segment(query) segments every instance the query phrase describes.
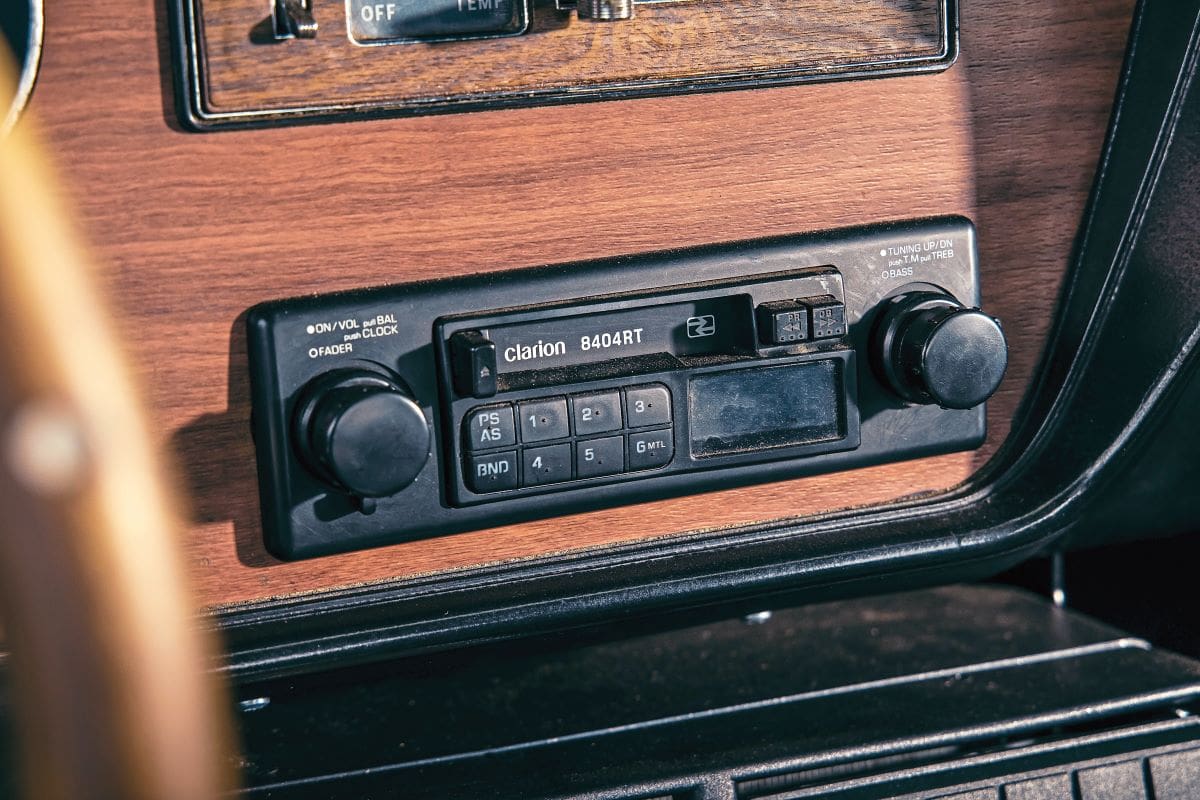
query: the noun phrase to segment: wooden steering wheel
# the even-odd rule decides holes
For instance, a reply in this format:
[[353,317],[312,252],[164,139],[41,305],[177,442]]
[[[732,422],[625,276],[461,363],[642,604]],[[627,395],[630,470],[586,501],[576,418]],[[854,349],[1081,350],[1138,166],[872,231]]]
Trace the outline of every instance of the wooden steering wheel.
[[[187,587],[184,561],[178,546],[181,519],[137,395],[131,371],[120,354],[114,329],[91,285],[83,253],[53,198],[51,176],[35,146],[29,119],[0,141],[0,429],[0,612],[9,649],[24,794],[40,798],[213,798],[231,788],[232,767],[225,750],[231,728],[227,707],[211,674],[213,637],[201,630]],[[12,68],[0,51],[0,98],[12,84]]]

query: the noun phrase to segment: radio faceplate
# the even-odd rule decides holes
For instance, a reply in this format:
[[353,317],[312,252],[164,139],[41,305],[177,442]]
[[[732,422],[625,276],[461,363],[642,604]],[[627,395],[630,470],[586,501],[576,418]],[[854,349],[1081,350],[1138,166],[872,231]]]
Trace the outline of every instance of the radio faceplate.
[[986,433],[983,403],[1003,375],[1004,343],[997,323],[980,313],[974,229],[964,218],[946,218],[716,246],[269,303],[252,309],[248,318],[254,418],[264,524],[269,548],[284,559],[305,557],[591,509],[977,447]]
[[[643,479],[653,473],[671,475],[856,448],[859,442],[854,351],[847,343],[842,278],[833,267],[820,267],[733,281],[675,287],[668,291],[482,316],[459,315],[437,322],[434,337],[441,353],[443,396],[451,399],[445,425],[461,434],[450,438],[448,501],[459,506],[521,496]],[[756,335],[755,310],[767,303],[816,297],[843,316],[843,325],[817,339],[808,332],[806,303],[804,340],[778,344]],[[723,416],[705,413],[718,395],[731,412]],[[456,357],[455,344],[475,349],[473,358]],[[496,379],[480,387],[479,369]],[[479,349],[490,345],[489,355],[480,364]]]

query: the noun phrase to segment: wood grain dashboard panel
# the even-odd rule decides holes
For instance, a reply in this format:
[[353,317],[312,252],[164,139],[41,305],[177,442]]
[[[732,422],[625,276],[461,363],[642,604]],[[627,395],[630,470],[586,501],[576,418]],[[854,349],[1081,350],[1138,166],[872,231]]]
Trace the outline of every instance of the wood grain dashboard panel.
[[[60,166],[67,195],[96,249],[166,444],[174,451],[194,499],[194,522],[186,543],[197,585],[207,605],[230,604],[644,539],[814,514],[949,488],[970,475],[1001,443],[1037,362],[1101,145],[1132,11],[1132,0],[994,3],[963,0],[960,63],[939,75],[533,109],[210,134],[185,133],[175,121],[164,8],[152,0],[62,0],[49,6],[43,72],[31,103]],[[985,305],[1005,322],[1012,350],[1009,376],[989,407],[990,435],[984,450],[488,530],[296,563],[277,563],[262,547],[251,437],[243,313],[256,302],[286,296],[941,213],[967,213],[979,226]]]

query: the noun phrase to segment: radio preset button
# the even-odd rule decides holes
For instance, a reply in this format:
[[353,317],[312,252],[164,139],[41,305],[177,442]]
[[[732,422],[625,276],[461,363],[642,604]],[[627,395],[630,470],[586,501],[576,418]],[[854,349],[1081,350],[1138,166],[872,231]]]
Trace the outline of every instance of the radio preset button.
[[468,463],[467,483],[470,489],[477,493],[486,493],[518,488],[517,459],[515,450],[493,454],[469,456]]
[[572,395],[571,401],[576,434],[581,436],[617,430],[622,427],[621,404],[619,392],[612,391],[586,395]]
[[626,389],[626,407],[628,426],[632,428],[666,424],[672,422],[671,396],[667,387],[661,384],[653,384]]
[[516,441],[516,432],[512,405],[478,407],[470,410],[465,420],[468,449],[474,451],[485,450],[514,445]]
[[579,478],[588,478],[621,473],[624,468],[624,439],[620,435],[578,442],[576,449],[576,473]]
[[671,428],[629,434],[628,440],[627,454],[629,470],[644,470],[663,466],[669,463],[673,457],[673,432]]
[[544,400],[523,402],[519,404],[520,424],[522,441],[528,443],[569,437],[569,430],[566,399],[561,397]]
[[563,443],[541,447],[525,449],[522,453],[524,477],[523,486],[533,486],[568,481],[572,478],[571,465],[571,444]]

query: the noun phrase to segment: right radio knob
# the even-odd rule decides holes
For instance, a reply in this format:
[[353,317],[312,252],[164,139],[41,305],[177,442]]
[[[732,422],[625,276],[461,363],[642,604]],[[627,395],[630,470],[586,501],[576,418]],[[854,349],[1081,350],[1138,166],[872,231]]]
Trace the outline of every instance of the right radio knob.
[[915,291],[890,298],[873,332],[872,357],[876,370],[894,392],[909,402],[936,405],[949,409],[967,409],[980,405],[996,391],[1007,369],[1007,343],[998,320],[974,308],[967,308],[948,295],[931,291]]

